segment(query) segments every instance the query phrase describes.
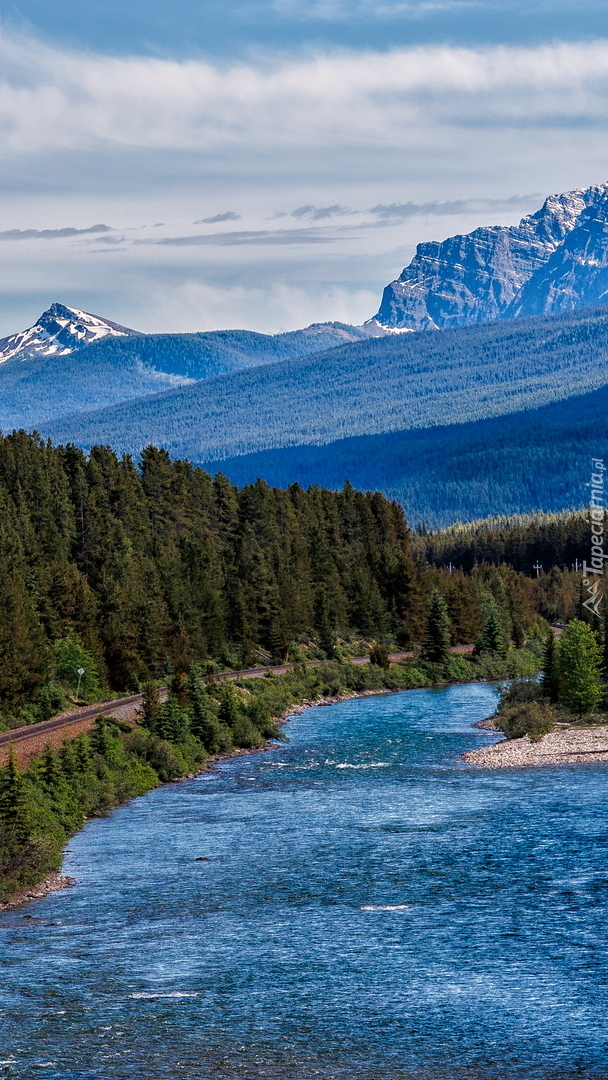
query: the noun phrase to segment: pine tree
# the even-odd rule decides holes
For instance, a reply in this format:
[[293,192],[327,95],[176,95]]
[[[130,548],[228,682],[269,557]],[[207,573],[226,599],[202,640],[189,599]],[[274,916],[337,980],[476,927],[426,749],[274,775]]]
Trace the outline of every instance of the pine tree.
[[602,673],[604,681],[608,684],[608,595],[604,594],[602,606],[603,612],[601,636],[602,648]]
[[159,688],[153,681],[147,681],[143,687],[140,720],[141,724],[154,733],[156,724],[162,705]]
[[370,664],[388,670],[390,666],[390,660],[387,648],[381,643],[377,641],[373,641],[371,644],[370,653]]
[[440,665],[445,668],[449,661],[451,633],[450,622],[446,602],[441,593],[435,589],[432,594],[428,610],[426,631],[420,654],[422,660],[429,663]]
[[315,622],[319,644],[320,648],[324,651],[327,658],[332,660],[335,656],[335,650],[336,636],[331,623],[327,593],[324,587],[319,587],[317,591],[315,599]]
[[51,744],[47,742],[39,764],[39,773],[44,784],[49,791],[53,792],[61,780],[61,772],[59,760]]
[[103,714],[96,718],[94,727],[89,738],[92,752],[106,759],[110,755],[112,746],[107,724]]
[[9,747],[8,760],[6,766],[0,772],[0,822],[4,835],[3,840],[8,842],[8,848],[18,847],[26,843],[32,833],[24,787],[23,778],[18,768],[12,743]]
[[485,594],[482,598],[482,607],[484,611],[484,624],[482,632],[476,643],[475,652],[478,656],[485,653],[495,656],[505,656],[507,651],[507,639],[501,614],[498,604],[491,594]]
[[233,685],[228,681],[221,687],[220,704],[218,716],[220,722],[230,728],[234,728],[239,720],[241,715],[240,704]]
[[559,690],[559,702],[575,713],[581,715],[593,711],[597,706],[602,696],[601,673],[602,651],[593,631],[586,623],[575,619],[570,624],[560,640],[558,650]]
[[91,767],[91,750],[89,738],[85,734],[81,734],[74,742],[74,748],[78,765],[78,769],[82,773],[86,772]]
[[66,742],[60,751],[60,768],[65,778],[69,780],[73,779],[79,773],[79,763],[73,742]]
[[162,706],[156,722],[155,732],[158,736],[175,744],[179,744],[185,741],[189,730],[188,717],[175,699],[169,698]]
[[541,684],[544,695],[553,703],[557,703],[559,696],[559,687],[557,647],[554,632],[550,630],[545,643]]

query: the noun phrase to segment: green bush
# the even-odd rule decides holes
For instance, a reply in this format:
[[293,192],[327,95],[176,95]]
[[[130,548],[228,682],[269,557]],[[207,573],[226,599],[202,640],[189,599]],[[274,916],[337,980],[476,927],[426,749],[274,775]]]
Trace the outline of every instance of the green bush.
[[559,716],[555,708],[545,701],[531,700],[520,700],[502,704],[496,718],[497,727],[510,739],[516,739],[528,735],[532,741],[539,741],[542,736],[552,731]]

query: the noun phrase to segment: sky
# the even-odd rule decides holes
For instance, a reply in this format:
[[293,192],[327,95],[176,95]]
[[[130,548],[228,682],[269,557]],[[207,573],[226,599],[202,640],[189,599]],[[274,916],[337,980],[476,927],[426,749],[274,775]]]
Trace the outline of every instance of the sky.
[[255,0],[24,0],[0,8],[0,335],[24,329],[53,301],[79,307],[146,332],[189,331],[234,327],[276,332],[327,320],[360,323],[374,315],[385,284],[399,275],[421,242],[492,224],[514,224],[552,193],[608,180],[608,5],[590,0]]

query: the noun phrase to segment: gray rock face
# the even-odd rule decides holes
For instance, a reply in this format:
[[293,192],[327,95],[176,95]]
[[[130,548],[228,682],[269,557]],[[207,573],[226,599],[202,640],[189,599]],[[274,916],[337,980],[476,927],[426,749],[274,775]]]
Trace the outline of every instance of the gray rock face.
[[451,237],[444,241],[420,244],[412,261],[399,278],[385,288],[380,308],[373,321],[388,330],[420,330],[462,326],[504,318],[563,311],[599,302],[608,286],[608,184],[549,196],[539,211],[523,219],[518,226],[479,228],[469,234]]
[[552,254],[544,266],[535,273],[522,288],[504,313],[505,318],[520,317],[565,312],[581,307],[605,303],[608,298],[608,186],[602,190],[602,195],[581,213],[574,228]]

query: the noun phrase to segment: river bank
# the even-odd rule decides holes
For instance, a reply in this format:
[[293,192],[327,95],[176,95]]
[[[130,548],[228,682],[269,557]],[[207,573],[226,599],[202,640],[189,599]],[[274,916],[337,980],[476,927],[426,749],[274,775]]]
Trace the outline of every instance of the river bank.
[[[465,753],[461,757],[470,765],[486,768],[514,768],[585,764],[593,762],[608,762],[608,726],[596,726],[591,728],[572,728],[554,731],[544,735],[537,741],[532,741],[528,735],[518,739],[504,740],[487,747]],[[484,722],[476,724],[480,729]]]
[[[45,748],[28,739],[27,759],[18,763],[33,768],[29,785],[38,785],[39,795],[46,802],[44,826],[33,831],[31,838],[17,855],[8,851],[6,864],[9,869],[3,880],[2,910],[30,902],[36,880],[36,862],[41,861],[40,887],[45,894],[60,886],[61,851],[69,836],[78,831],[86,820],[109,814],[112,809],[162,784],[191,778],[232,757],[249,755],[272,746],[273,721],[269,720],[265,730],[257,731],[249,722],[249,728],[241,729],[235,741],[237,745],[207,756],[196,750],[196,742],[166,743],[145,729],[137,736],[138,727],[125,735],[106,726],[95,747],[96,759],[92,762],[86,747],[84,771],[89,775],[84,786],[77,770],[64,775],[62,762],[65,751],[57,742],[65,740],[65,729],[57,731],[54,742],[44,753],[51,752],[52,784],[58,784],[57,793],[64,802],[64,819],[59,819],[57,807],[48,797],[50,788],[30,756],[34,747],[41,753]],[[314,706],[328,706],[354,698],[382,695],[426,687],[437,689],[466,682],[484,681],[495,673],[483,668],[475,681],[475,665],[461,657],[452,657],[448,677],[434,683],[435,672],[426,672],[411,665],[392,664],[389,670],[369,665],[365,668],[343,663],[257,680],[247,688],[237,682],[235,706],[246,719],[257,700],[268,717],[280,724]],[[139,702],[132,699],[119,705],[121,721],[136,724]],[[38,852],[44,852],[48,835],[53,835],[57,848],[40,859]],[[84,816],[78,821],[77,802],[72,807],[69,788],[73,786]],[[534,663],[534,657],[514,654],[515,662]],[[63,845],[58,844],[59,828],[65,831]],[[71,813],[73,825],[65,827]],[[19,754],[23,744],[15,746]]]
[[[47,896],[52,892],[64,890],[75,885],[74,879],[59,872],[53,872],[39,882],[24,887],[11,896],[10,900],[0,903],[0,913],[18,908]],[[403,692],[399,689],[384,689],[344,692],[335,696],[323,695],[314,700],[306,699],[287,708],[282,715],[276,718],[277,723],[282,725],[313,707],[333,705],[350,699]],[[276,742],[268,741],[259,747],[245,748],[238,748],[209,756],[200,770],[166,782],[167,784],[181,783],[213,770],[222,762],[239,757],[262,753],[276,747]],[[139,706],[134,704],[122,708],[120,718],[135,723]],[[122,805],[131,800],[125,800],[117,805]]]

